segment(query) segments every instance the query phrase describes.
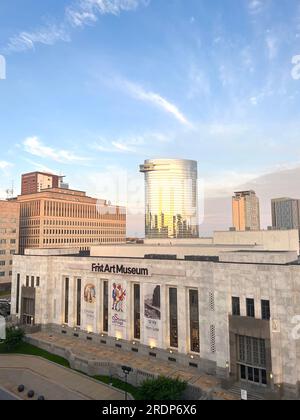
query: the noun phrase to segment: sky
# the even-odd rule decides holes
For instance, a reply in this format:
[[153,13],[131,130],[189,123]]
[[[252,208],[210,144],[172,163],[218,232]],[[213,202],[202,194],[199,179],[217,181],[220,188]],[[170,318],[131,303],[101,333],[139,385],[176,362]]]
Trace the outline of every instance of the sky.
[[0,197],[5,198],[7,189],[14,183],[14,194],[20,193],[20,175],[25,172],[43,170],[66,175],[71,188],[85,190],[88,194],[129,206],[128,235],[143,235],[143,175],[139,173],[139,165],[149,158],[181,158],[197,160],[204,212],[200,230],[204,236],[216,229],[227,229],[231,224],[230,198],[237,188],[255,188],[261,200],[263,227],[270,225],[270,198],[292,195],[300,199],[299,177],[300,173],[300,0],[42,0],[0,0]]

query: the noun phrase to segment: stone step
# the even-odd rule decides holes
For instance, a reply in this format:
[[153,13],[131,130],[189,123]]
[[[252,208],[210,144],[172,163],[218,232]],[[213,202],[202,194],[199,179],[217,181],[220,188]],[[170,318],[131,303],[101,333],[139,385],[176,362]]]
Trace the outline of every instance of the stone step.
[[[248,400],[251,401],[263,401],[264,399],[262,396],[257,393],[256,393],[251,390],[252,391],[248,391]],[[238,386],[234,386],[228,390],[229,393],[238,397],[241,398],[241,388]]]

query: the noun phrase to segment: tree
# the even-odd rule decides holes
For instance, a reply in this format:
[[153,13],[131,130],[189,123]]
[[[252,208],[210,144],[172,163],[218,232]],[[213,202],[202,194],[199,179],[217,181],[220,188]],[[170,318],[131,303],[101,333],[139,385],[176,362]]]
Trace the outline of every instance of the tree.
[[186,390],[187,384],[179,379],[174,379],[163,377],[158,377],[160,378],[148,380],[143,383],[139,390],[140,400],[151,401],[156,401],[169,400],[173,401],[182,399],[184,391]]
[[23,341],[24,336],[24,332],[22,329],[14,327],[10,327],[6,329],[6,338],[4,341],[4,346],[7,351],[10,352],[18,348]]

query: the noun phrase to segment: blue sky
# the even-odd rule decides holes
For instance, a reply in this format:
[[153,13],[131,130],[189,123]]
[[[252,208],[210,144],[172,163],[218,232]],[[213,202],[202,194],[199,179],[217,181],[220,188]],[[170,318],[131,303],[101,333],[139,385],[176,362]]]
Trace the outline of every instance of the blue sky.
[[[125,201],[122,187],[113,188],[110,176],[129,179],[129,194],[132,207],[142,206],[142,176],[138,172],[138,165],[148,158],[163,157],[193,158],[199,161],[199,174],[205,183],[205,198],[230,197],[234,188],[261,179],[266,175],[300,167],[299,117],[300,107],[300,80],[292,74],[292,59],[300,54],[300,0],[42,0],[2,0],[0,4],[0,53],[6,60],[6,80],[0,80],[0,190],[2,197],[13,179],[19,193],[19,176],[22,172],[43,169],[66,174],[71,187],[87,190],[89,194],[100,195],[119,202]],[[272,195],[286,195],[270,183]],[[293,193],[298,195],[298,182],[292,177],[295,186]],[[140,230],[139,226],[131,228],[133,233]]]

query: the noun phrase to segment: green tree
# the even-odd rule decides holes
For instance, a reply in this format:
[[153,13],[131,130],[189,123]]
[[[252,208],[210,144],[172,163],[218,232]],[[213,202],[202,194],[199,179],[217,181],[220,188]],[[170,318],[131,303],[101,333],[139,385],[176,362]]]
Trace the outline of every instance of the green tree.
[[139,399],[147,401],[161,401],[166,400],[173,401],[182,399],[184,391],[186,390],[187,384],[179,379],[174,379],[163,377],[158,377],[160,378],[148,380],[143,383],[139,389]]
[[24,337],[24,332],[22,329],[14,327],[10,327],[6,329],[6,338],[4,341],[4,346],[6,350],[6,351],[11,352],[19,347],[23,341]]

